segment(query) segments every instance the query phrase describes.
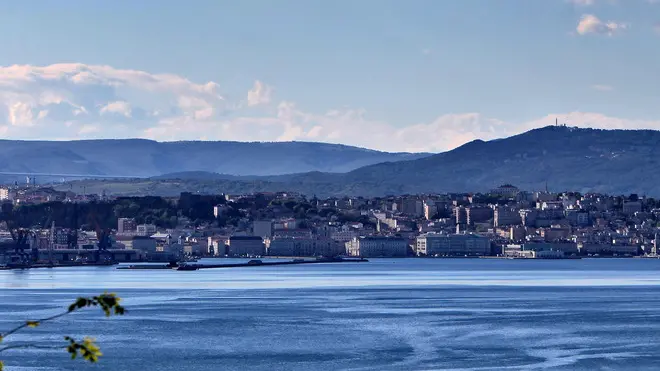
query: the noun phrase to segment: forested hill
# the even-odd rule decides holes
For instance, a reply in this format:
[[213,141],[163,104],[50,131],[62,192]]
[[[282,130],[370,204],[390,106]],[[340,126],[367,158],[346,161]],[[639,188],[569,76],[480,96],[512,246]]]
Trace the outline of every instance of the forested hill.
[[238,193],[268,191],[296,191],[307,195],[330,196],[369,196],[453,192],[485,192],[502,184],[510,183],[524,190],[539,190],[547,188],[554,191],[601,192],[611,194],[628,194],[633,193],[658,197],[660,191],[660,132],[649,130],[606,130],[582,129],[559,126],[548,126],[507,138],[489,141],[473,141],[450,151],[417,159],[383,163],[362,167],[346,173],[311,172],[298,174],[258,177],[231,177],[206,173],[180,173],[156,179],[133,181],[83,181],[61,186],[74,192],[83,190],[100,192],[105,190],[111,193],[139,195],[148,194],[176,195],[183,191],[206,193]]

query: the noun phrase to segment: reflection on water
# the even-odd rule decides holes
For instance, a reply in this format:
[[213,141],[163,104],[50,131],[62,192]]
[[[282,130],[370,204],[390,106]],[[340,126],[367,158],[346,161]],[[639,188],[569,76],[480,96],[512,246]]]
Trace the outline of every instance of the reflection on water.
[[60,334],[97,336],[106,354],[101,364],[91,365],[69,361],[63,352],[29,351],[4,357],[8,364],[24,366],[23,370],[142,370],[146,368],[160,370],[522,370],[534,369],[561,370],[655,370],[660,358],[656,353],[660,330],[660,288],[657,276],[660,260],[629,259],[625,260],[529,261],[504,260],[376,260],[363,264],[330,264],[209,270],[182,272],[167,270],[141,271],[116,270],[111,267],[39,269],[24,271],[0,271],[0,326],[5,329],[24,319],[45,316],[68,304],[76,295],[111,290],[124,297],[129,313],[125,318],[106,319],[93,312],[79,313],[52,324],[25,331],[13,341],[60,341]]

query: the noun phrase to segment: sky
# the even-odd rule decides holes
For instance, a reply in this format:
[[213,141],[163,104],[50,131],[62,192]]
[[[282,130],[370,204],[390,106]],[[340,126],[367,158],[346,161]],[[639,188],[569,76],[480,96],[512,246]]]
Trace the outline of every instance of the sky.
[[558,122],[573,126],[613,129],[660,129],[660,0],[244,0],[240,1],[208,0],[172,1],[0,0],[0,138],[52,140],[137,137],[161,140],[314,141],[346,144],[387,151],[438,152],[449,150],[474,139],[488,140],[513,135]]

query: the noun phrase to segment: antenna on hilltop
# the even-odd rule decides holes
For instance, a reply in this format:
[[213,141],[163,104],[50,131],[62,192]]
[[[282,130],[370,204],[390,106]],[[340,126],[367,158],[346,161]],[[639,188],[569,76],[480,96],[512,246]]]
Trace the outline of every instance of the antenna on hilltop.
[[558,118],[556,118],[555,121],[555,126],[558,126]]

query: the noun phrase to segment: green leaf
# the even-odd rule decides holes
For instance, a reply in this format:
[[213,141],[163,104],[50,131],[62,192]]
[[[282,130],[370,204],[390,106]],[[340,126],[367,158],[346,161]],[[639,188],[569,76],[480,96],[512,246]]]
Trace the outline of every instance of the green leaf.
[[69,341],[69,345],[67,347],[67,351],[71,354],[71,358],[75,359],[79,354],[86,360],[93,363],[97,362],[99,358],[103,355],[100,350],[100,347],[95,343],[95,339],[87,337],[82,340],[84,341],[80,343],[69,337],[65,337],[66,340]]
[[97,296],[92,298],[93,305],[99,305],[105,314],[106,316],[110,316],[114,313],[116,315],[122,315],[125,313],[125,309],[118,303],[122,300],[113,293],[104,293],[103,295]]
[[0,362],[0,371],[3,371],[4,369],[4,364],[1,360]]
[[81,345],[81,353],[85,359],[93,363],[97,362],[99,357],[102,356],[100,349],[96,343],[95,344],[95,339],[86,337]]
[[39,321],[27,321],[26,324],[28,327],[33,328],[37,327],[41,324],[40,323]]
[[68,311],[71,312],[77,309],[79,309],[92,305],[92,301],[89,299],[80,297],[74,303],[69,306]]

